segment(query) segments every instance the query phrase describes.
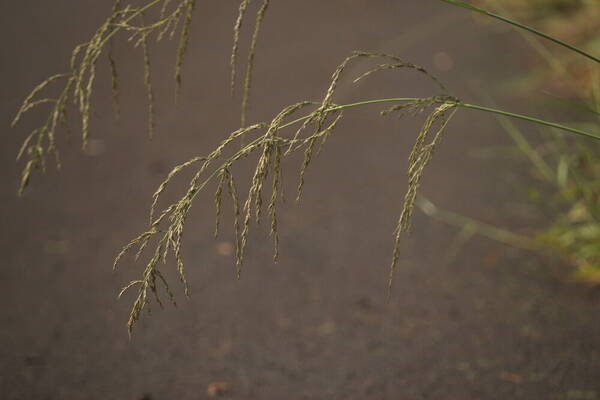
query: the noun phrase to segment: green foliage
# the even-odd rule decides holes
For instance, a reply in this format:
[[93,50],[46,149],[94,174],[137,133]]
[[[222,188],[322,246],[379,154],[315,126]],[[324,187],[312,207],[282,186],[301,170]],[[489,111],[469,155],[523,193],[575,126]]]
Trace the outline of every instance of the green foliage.
[[600,152],[595,148],[587,146],[582,143],[578,143],[569,151],[562,146],[556,146],[552,157],[556,166],[553,179],[549,182],[554,193],[553,212],[554,220],[549,227],[541,231],[537,238],[540,244],[555,250],[576,267],[574,277],[585,282],[596,284],[600,284]]
[[[529,190],[535,195],[531,198],[537,206],[545,208],[553,220],[537,234],[536,240],[542,248],[554,250],[575,267],[573,277],[578,280],[593,284],[600,284],[600,149],[583,141],[573,141],[551,132],[546,132],[545,141],[535,148],[526,141],[524,136],[510,121],[501,118],[499,121],[515,142],[520,151],[531,161],[540,183],[541,191],[549,194],[542,197],[539,190]],[[561,100],[561,106],[567,106],[590,121],[587,125],[596,126],[600,116],[600,86],[597,81],[600,77],[598,68],[590,67],[590,78],[586,82],[583,90],[578,87],[569,69],[565,67],[566,60],[546,51],[544,45],[530,39],[531,46],[547,62],[547,68],[575,88],[571,92],[577,99]],[[568,24],[574,13],[580,12],[590,16],[600,11],[600,5],[584,1],[570,4],[566,10],[564,2],[556,1],[544,4],[550,11],[545,18],[550,19],[560,27],[561,19]],[[534,5],[515,4],[501,10],[506,13],[519,11],[526,14]],[[578,35],[580,42],[586,42],[595,37],[593,33]],[[524,79],[535,80],[535,76],[529,75]],[[531,18],[539,19],[535,13],[531,13]],[[489,3],[498,3],[494,0]]]
[[[462,232],[476,233],[515,247],[557,254],[575,268],[571,276],[576,280],[595,285],[600,284],[600,150],[588,142],[564,137],[559,133],[548,130],[544,132],[544,138],[540,144],[532,145],[526,138],[523,132],[504,115],[497,113],[496,117],[501,126],[512,139],[521,156],[530,162],[532,169],[531,179],[538,182],[529,189],[529,199],[536,207],[544,210],[550,217],[549,222],[531,237],[524,236],[440,209],[425,199],[420,199],[419,206],[429,216],[461,228]],[[587,118],[589,122],[579,124],[583,126],[597,126],[600,115],[600,77],[598,69],[593,65],[584,91],[575,89],[571,91],[577,99],[559,99],[561,107],[567,107]],[[539,54],[553,73],[571,84],[573,88],[577,87],[570,72],[565,66],[565,60],[559,58],[534,38],[526,37],[533,50]],[[490,5],[500,8],[505,15],[514,10],[525,12],[529,10],[537,19],[540,14],[536,4],[516,2],[510,7],[501,7],[497,0],[482,0]],[[570,3],[569,12],[575,12],[579,10],[589,13],[600,10],[600,6],[585,2]],[[555,20],[564,3],[556,1],[545,2],[544,6],[552,10],[551,16]],[[527,75],[522,78],[527,81],[536,81],[536,75]],[[588,38],[583,35],[580,40],[584,41]]]

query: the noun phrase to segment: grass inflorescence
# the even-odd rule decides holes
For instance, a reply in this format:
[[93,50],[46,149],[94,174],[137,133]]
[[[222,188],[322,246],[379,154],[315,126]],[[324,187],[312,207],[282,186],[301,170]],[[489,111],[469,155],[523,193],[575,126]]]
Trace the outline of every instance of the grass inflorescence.
[[[253,73],[255,56],[259,37],[266,12],[270,4],[270,0],[263,0],[261,5],[257,11],[252,34],[246,64],[246,69],[243,84],[243,89],[241,110],[240,117],[242,127],[246,125],[248,108],[249,104]],[[237,76],[237,60],[239,53],[239,48],[242,26],[246,16],[247,10],[252,0],[241,0],[238,11],[238,15],[234,24],[233,42],[230,59],[230,90],[232,95],[235,91]]]
[[[165,38],[173,39],[176,33],[180,31],[175,60],[174,77],[178,94],[182,85],[182,69],[189,41],[196,0],[152,0],[138,6],[124,5],[122,0],[115,0],[109,17],[98,27],[89,40],[76,46],[71,53],[69,68],[67,72],[51,76],[35,87],[25,99],[14,118],[12,125],[16,125],[28,111],[43,105],[49,105],[50,109],[45,123],[31,132],[26,138],[18,154],[17,160],[28,157],[22,172],[18,193],[22,194],[29,181],[34,170],[38,169],[45,170],[46,158],[49,153],[55,156],[58,168],[60,165],[59,154],[56,144],[56,136],[60,126],[69,131],[67,114],[71,103],[76,106],[81,126],[82,138],[82,149],[86,148],[90,132],[90,120],[92,109],[92,100],[98,64],[101,55],[106,53],[110,69],[113,106],[116,117],[120,115],[119,98],[120,77],[114,53],[114,40],[117,33],[128,33],[128,40],[133,46],[142,48],[143,62],[143,78],[148,104],[148,131],[151,138],[155,130],[155,102],[152,84],[152,70],[150,46],[150,40],[160,41]],[[246,114],[249,98],[252,72],[257,44],[262,22],[269,4],[269,0],[263,0],[263,5],[258,9],[247,62],[241,117],[245,127]],[[232,73],[232,91],[235,84],[235,71],[242,23],[250,0],[241,0],[240,11],[234,26],[234,44],[231,57]],[[56,96],[42,96],[49,86],[58,84],[62,85]]]
[[[241,107],[241,126],[246,126],[247,112],[249,103],[250,93],[253,73],[254,61],[258,40],[262,25],[263,20],[271,0],[264,0],[256,15],[254,30],[252,36],[246,64],[246,71],[244,81],[242,106]],[[231,79],[234,79],[233,75]]]
[[[113,49],[113,39],[117,33],[124,32],[129,34],[128,40],[135,46],[143,48],[144,78],[149,106],[149,134],[154,132],[154,98],[151,80],[151,68],[149,42],[150,37],[159,40],[166,36],[172,37],[175,33],[180,20],[184,20],[176,63],[176,80],[179,84],[181,80],[181,68],[190,31],[191,15],[196,0],[182,0],[175,2],[168,0],[152,0],[140,6],[123,5],[121,0],[116,0],[113,5],[111,14],[92,35],[89,40],[76,46],[72,52],[68,72],[51,76],[34,88],[21,105],[11,125],[16,125],[27,112],[42,105],[49,105],[50,109],[47,119],[43,125],[33,130],[25,140],[18,154],[18,160],[27,155],[27,160],[22,172],[19,194],[23,192],[29,181],[32,173],[35,169],[45,169],[45,162],[47,154],[53,154],[60,168],[60,163],[56,141],[56,133],[61,126],[68,129],[68,120],[67,113],[70,105],[74,104],[79,115],[82,135],[82,148],[86,148],[90,132],[90,119],[92,107],[92,98],[99,59],[103,53],[107,54],[110,66],[114,107],[118,115],[119,77]],[[63,85],[56,97],[41,97],[42,93],[51,85],[59,84]],[[161,14],[152,18],[144,18],[145,14],[162,4]]]
[[[358,58],[372,58],[387,61],[359,78],[363,78],[374,72],[390,69],[407,68],[420,72],[433,81],[443,91],[440,95],[423,99],[417,98],[396,99],[395,103],[402,102],[404,106],[385,110],[381,114],[410,109],[416,111],[432,110],[419,133],[409,160],[409,176],[408,191],[398,223],[390,279],[399,254],[400,233],[407,231],[416,193],[424,170],[429,161],[446,125],[457,106],[457,100],[446,95],[442,85],[422,67],[404,62],[398,57],[380,53],[355,52],[341,63],[334,72],[329,86],[321,102],[303,101],[286,107],[269,122],[258,123],[236,130],[223,140],[218,147],[206,156],[194,158],[174,168],[154,193],[148,229],[134,239],[120,252],[115,261],[115,267],[126,253],[135,249],[137,259],[153,239],[156,244],[144,270],[142,278],[134,281],[125,287],[123,292],[135,288],[137,293],[128,324],[130,332],[153,295],[158,300],[157,283],[162,283],[167,291],[171,293],[161,271],[161,264],[166,263],[169,254],[174,258],[178,274],[187,291],[187,286],[181,252],[182,241],[185,223],[194,200],[199,193],[206,190],[209,184],[216,185],[214,197],[216,220],[215,235],[218,235],[225,196],[231,202],[234,219],[237,270],[236,275],[240,277],[250,230],[253,223],[260,223],[265,208],[270,222],[270,232],[274,246],[274,259],[277,259],[279,238],[278,207],[283,198],[283,176],[284,158],[294,153],[302,152],[304,156],[299,169],[297,200],[301,197],[305,174],[313,158],[342,120],[344,110],[367,102],[344,105],[336,105],[333,100],[336,89],[347,65]],[[181,198],[157,212],[159,200],[173,179],[183,170],[198,165],[185,193]],[[233,167],[238,161],[253,154],[257,159],[246,196],[240,196],[234,176]],[[304,116],[290,121],[290,117],[302,110],[309,110]],[[290,131],[286,128],[299,125],[297,129]]]

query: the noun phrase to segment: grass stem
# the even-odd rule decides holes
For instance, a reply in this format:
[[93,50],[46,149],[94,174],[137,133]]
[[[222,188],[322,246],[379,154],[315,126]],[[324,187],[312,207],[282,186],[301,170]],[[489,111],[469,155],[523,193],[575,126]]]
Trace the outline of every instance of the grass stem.
[[600,58],[599,58],[588,53],[583,50],[554,37],[537,30],[534,28],[520,23],[511,19],[474,6],[474,5],[462,1],[452,0],[440,0],[452,5],[468,9],[475,12],[491,17],[504,22],[553,42],[579,54],[597,63],[600,63]]
[[[600,135],[598,135],[560,124],[521,114],[514,113],[506,111],[488,107],[465,103],[455,100],[444,100],[440,99],[439,104],[445,103],[454,104],[460,107],[501,115],[534,123],[558,129],[597,140],[600,140]],[[329,112],[334,111],[350,108],[374,104],[398,102],[410,102],[420,100],[420,98],[408,97],[403,97],[399,98],[387,98],[368,100],[340,105],[333,106],[326,110]],[[307,115],[282,125],[280,129],[290,126],[307,119],[311,115]]]

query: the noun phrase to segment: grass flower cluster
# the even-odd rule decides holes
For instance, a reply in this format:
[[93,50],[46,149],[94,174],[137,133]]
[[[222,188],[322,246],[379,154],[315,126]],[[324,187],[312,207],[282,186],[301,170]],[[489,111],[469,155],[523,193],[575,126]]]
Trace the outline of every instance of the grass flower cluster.
[[[150,136],[154,136],[155,126],[155,113],[150,46],[150,40],[160,41],[166,38],[172,39],[179,34],[175,57],[174,78],[178,92],[182,84],[182,69],[188,46],[196,0],[157,0],[147,1],[139,6],[125,5],[122,0],[115,0],[109,17],[98,27],[89,40],[76,46],[72,52],[68,72],[52,75],[35,87],[25,99],[12,122],[13,127],[30,111],[44,105],[50,107],[45,123],[31,132],[24,141],[18,154],[17,160],[26,159],[18,194],[22,194],[35,170],[45,170],[47,155],[55,156],[57,165],[60,169],[59,152],[56,145],[56,136],[61,128],[70,133],[68,112],[73,103],[80,119],[82,138],[82,148],[86,149],[90,133],[90,120],[97,67],[102,55],[106,55],[111,70],[113,101],[116,115],[119,115],[119,73],[113,50],[113,42],[117,34],[125,34],[132,46],[141,48],[143,52],[143,75],[148,105],[148,131]],[[247,65],[247,71],[244,83],[244,105],[242,115],[242,126],[245,126],[245,112],[249,99],[253,61],[261,25],[270,1],[265,0],[257,15]],[[241,27],[249,0],[243,0],[240,6],[240,12],[234,28],[234,41],[231,59],[232,69],[232,90],[235,83],[235,68]],[[43,96],[50,86],[59,86],[58,96]]]
[[[121,251],[115,262],[115,266],[127,252],[136,250],[136,259],[154,238],[156,243],[141,279],[133,281],[121,292],[136,288],[137,294],[128,324],[131,329],[153,296],[159,302],[157,284],[161,283],[172,298],[171,291],[160,269],[170,255],[174,258],[181,282],[187,287],[181,253],[182,234],[190,209],[198,193],[208,189],[209,184],[216,185],[214,200],[216,213],[215,235],[218,235],[224,195],[232,204],[236,249],[237,276],[240,276],[251,223],[259,223],[265,210],[270,221],[270,232],[274,245],[274,260],[278,258],[278,206],[283,199],[282,181],[285,157],[297,152],[303,152],[303,160],[300,166],[296,199],[301,199],[305,173],[314,156],[318,155],[329,137],[343,117],[343,110],[363,104],[336,105],[333,101],[335,91],[348,64],[359,58],[371,58],[386,61],[358,77],[355,82],[379,71],[390,69],[411,69],[419,72],[431,79],[443,90],[443,86],[423,68],[403,61],[396,56],[363,52],[355,52],[341,63],[334,72],[329,86],[321,102],[303,101],[286,107],[269,122],[255,124],[232,132],[216,149],[204,157],[197,157],[173,168],[154,194],[148,230],[136,237]],[[409,159],[408,173],[409,177],[408,189],[396,229],[393,260],[390,270],[390,286],[398,258],[401,234],[409,229],[415,198],[422,175],[447,124],[457,107],[456,100],[444,94],[434,97],[419,99],[392,99],[388,101],[399,103],[383,111],[384,115],[395,112],[410,112],[415,113],[431,110],[417,138]],[[156,213],[157,205],[162,194],[175,176],[184,169],[195,166],[197,170],[183,197]],[[242,196],[237,188],[233,170],[237,161],[254,155],[256,162],[248,193]],[[289,121],[293,115],[302,110],[312,110],[301,117]]]
[[[116,0],[113,5],[111,14],[93,34],[89,40],[76,46],[72,51],[69,72],[53,75],[34,88],[24,101],[12,123],[13,127],[19,122],[26,112],[43,105],[50,105],[50,111],[44,124],[31,132],[25,140],[18,154],[18,159],[28,157],[22,174],[19,192],[21,194],[29,182],[32,172],[37,169],[45,169],[45,161],[48,154],[54,155],[60,168],[59,153],[55,143],[58,129],[62,127],[69,133],[67,113],[71,104],[75,105],[80,118],[82,137],[82,147],[86,149],[90,132],[90,118],[92,106],[92,97],[96,76],[97,65],[102,54],[107,54],[111,69],[113,96],[115,107],[118,111],[118,101],[119,75],[113,53],[113,37],[120,32],[126,32],[134,47],[142,46],[144,57],[144,80],[146,87],[149,106],[149,132],[152,136],[154,129],[154,99],[152,87],[150,54],[148,41],[153,34],[159,42],[166,36],[173,38],[179,25],[183,23],[176,57],[175,76],[177,83],[181,85],[181,70],[189,36],[192,13],[195,5],[195,0],[182,0],[175,2],[168,0],[154,0],[138,7],[130,5],[123,7],[121,0]],[[41,97],[48,86],[62,84],[57,97]],[[144,16],[153,9],[160,7],[159,15],[150,20]]]

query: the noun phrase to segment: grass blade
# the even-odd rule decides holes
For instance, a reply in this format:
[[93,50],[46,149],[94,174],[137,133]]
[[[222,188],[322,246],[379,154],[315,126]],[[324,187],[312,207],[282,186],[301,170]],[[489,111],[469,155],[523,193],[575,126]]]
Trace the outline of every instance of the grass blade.
[[452,5],[464,8],[499,20],[544,38],[579,54],[597,63],[600,63],[600,58],[594,56],[580,49],[561,40],[530,27],[508,18],[488,11],[477,7],[471,4],[462,1],[454,0],[440,0]]

